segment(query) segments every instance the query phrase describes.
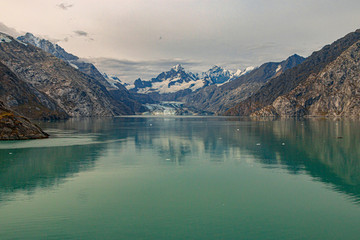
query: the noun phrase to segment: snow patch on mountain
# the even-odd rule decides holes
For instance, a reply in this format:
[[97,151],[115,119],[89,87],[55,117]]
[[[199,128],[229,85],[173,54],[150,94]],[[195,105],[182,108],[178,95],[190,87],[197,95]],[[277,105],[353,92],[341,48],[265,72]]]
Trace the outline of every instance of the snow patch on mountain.
[[110,83],[112,87],[117,88],[118,88],[117,84],[120,84],[125,86],[126,88],[129,84],[123,82],[116,76],[109,75],[103,72],[101,73],[105,79],[106,80]]
[[249,67],[248,67],[242,72],[240,76],[244,75],[249,73],[255,69],[255,67],[251,66]]
[[78,70],[79,68],[79,67],[72,63],[70,62],[72,61],[68,61],[69,65]]
[[8,36],[4,34],[0,33],[0,43],[4,43],[2,42],[7,43],[8,43],[12,41],[9,37],[10,36]]

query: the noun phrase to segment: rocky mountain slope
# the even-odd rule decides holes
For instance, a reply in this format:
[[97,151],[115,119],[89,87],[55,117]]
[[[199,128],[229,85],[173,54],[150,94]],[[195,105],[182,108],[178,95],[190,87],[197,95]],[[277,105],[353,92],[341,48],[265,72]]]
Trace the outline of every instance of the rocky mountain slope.
[[[298,115],[309,114],[331,115],[335,112],[334,106],[324,109],[323,113],[321,114],[321,108],[313,106],[313,108],[317,108],[317,110],[311,110],[307,108],[312,105],[311,101],[318,101],[316,99],[317,93],[312,98],[308,95],[307,99],[313,99],[309,102],[303,103],[306,111],[301,114],[300,107],[296,110],[287,111],[286,108],[290,105],[285,98],[278,98],[287,94],[299,86],[299,88],[293,92],[293,94],[298,90],[297,94],[303,95],[307,94],[306,91],[310,89],[316,90],[318,88],[314,86],[308,86],[318,81],[318,77],[322,77],[325,79],[325,72],[328,71],[328,75],[332,70],[326,70],[327,66],[337,59],[342,54],[353,45],[360,40],[360,30],[357,30],[336,41],[330,45],[325,46],[319,51],[315,52],[302,63],[291,69],[286,71],[266,84],[258,91],[250,97],[240,103],[227,111],[224,115],[234,115],[247,116],[257,112],[255,115]],[[333,79],[340,75],[340,78],[348,78],[351,76],[345,76],[347,69],[342,73],[332,74],[330,82],[334,80],[334,82],[346,80]],[[338,92],[331,90],[332,96],[328,95],[327,98],[338,97],[346,92]],[[332,102],[336,105],[341,103],[335,100],[336,104],[329,99],[322,103],[328,103]],[[275,111],[270,105],[274,106],[274,101],[277,99]],[[351,69],[357,66],[346,66]],[[302,102],[298,96],[294,97],[298,99]],[[297,103],[290,101],[290,102],[295,104],[297,107]],[[300,84],[303,84],[302,91]],[[324,75],[319,75],[322,71]],[[326,89],[321,90],[326,92]],[[303,82],[308,81],[308,83]]]
[[69,117],[64,110],[59,107],[54,100],[50,98],[45,94],[39,91],[24,81],[20,79],[7,67],[0,62],[0,99],[4,104],[7,107],[18,113],[23,116],[34,119],[61,119]]
[[206,111],[212,112],[216,114],[221,114],[233,106],[250,96],[259,89],[264,84],[273,78],[303,62],[304,58],[296,55],[296,54],[281,62],[272,62],[266,63],[246,74],[242,75],[236,79],[220,86],[214,85],[208,86],[195,93],[189,95],[184,98],[187,107],[189,106]]
[[251,114],[253,116],[289,116],[296,117],[308,115],[313,116],[352,117],[360,117],[360,40],[359,40],[332,62],[327,65],[323,70],[316,74],[311,75],[290,92],[275,99],[273,103],[262,109]]
[[45,93],[49,97],[53,99],[62,110],[63,108],[69,116],[79,117],[102,116],[112,116],[124,114],[133,114],[134,112],[131,108],[120,102],[115,100],[103,85],[95,79],[81,72],[62,60],[34,46],[20,42],[5,34],[0,34],[0,50],[0,61],[19,77],[41,92]]
[[34,139],[47,138],[48,134],[44,133],[39,127],[33,124],[27,119],[16,114],[9,109],[5,107],[3,103],[0,100],[0,140],[19,140]]
[[63,60],[70,64],[71,66],[94,79],[106,88],[106,89],[115,100],[126,106],[130,109],[131,114],[134,114],[136,112],[141,112],[146,110],[139,101],[143,101],[144,97],[139,94],[132,94],[122,85],[120,80],[106,78],[104,74],[100,73],[96,67],[93,64],[81,59],[78,57],[65,51],[62,47],[47,40],[39,38],[30,33],[26,33],[25,35],[17,38],[20,41],[37,47],[53,55],[58,58]]

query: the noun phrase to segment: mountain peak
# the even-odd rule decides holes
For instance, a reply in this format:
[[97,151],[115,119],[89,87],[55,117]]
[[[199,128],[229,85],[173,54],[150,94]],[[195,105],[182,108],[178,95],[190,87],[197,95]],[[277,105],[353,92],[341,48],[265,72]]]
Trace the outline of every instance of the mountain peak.
[[217,69],[222,68],[220,67],[216,65],[215,65],[209,70],[213,69]]
[[42,49],[47,52],[53,55],[66,61],[71,61],[80,59],[78,57],[66,52],[63,48],[56,44],[48,40],[39,38],[28,32],[24,36],[20,36],[16,39],[24,43],[32,45]]
[[32,34],[33,33],[28,32],[25,34],[25,37],[38,38],[36,37]]
[[295,53],[295,54],[292,55],[287,58],[289,59],[305,59],[303,57]]
[[171,69],[177,72],[182,71],[185,69],[180,65],[182,64],[178,64],[174,66],[171,68]]

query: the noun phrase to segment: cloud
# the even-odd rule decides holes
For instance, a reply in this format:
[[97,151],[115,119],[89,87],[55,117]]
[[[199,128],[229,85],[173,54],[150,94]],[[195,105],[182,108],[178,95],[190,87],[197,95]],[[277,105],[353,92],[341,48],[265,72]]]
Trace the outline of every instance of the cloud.
[[75,37],[74,35],[70,35],[71,38],[78,37],[82,37],[87,38],[85,39],[89,41],[93,41],[95,40],[91,37],[90,36],[88,32],[80,30],[77,30],[72,32],[75,33]]
[[13,28],[6,26],[4,23],[0,22],[0,32],[1,32],[5,33],[14,37],[20,36],[21,35],[25,33],[21,32],[20,32]]
[[87,37],[88,35],[88,33],[84,31],[80,30],[77,30],[73,32],[78,36],[82,36]]
[[67,10],[72,7],[73,7],[73,4],[70,4],[63,3],[59,4],[56,6],[63,10]]
[[140,77],[141,79],[148,80],[156,76],[162,72],[167,71],[172,67],[180,63],[186,70],[194,71],[192,70],[202,67],[202,62],[192,60],[180,59],[176,58],[172,59],[162,59],[156,60],[140,61],[122,60],[111,58],[93,58],[87,60],[92,62],[99,70],[108,74],[118,76],[123,82],[131,83],[135,80]]

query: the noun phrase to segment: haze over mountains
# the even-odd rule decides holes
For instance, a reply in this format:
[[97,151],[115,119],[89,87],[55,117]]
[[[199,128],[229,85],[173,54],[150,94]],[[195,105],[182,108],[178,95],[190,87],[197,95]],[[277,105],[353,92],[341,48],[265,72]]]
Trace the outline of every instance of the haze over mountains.
[[57,45],[28,33],[16,39],[6,34],[0,34],[0,100],[7,111],[13,111],[20,116],[38,119],[62,119],[70,117],[97,117],[136,114],[151,111],[150,103],[159,105],[163,101],[176,101],[180,103],[167,105],[176,107],[177,111],[168,111],[177,114],[206,114],[246,116],[296,116],[360,116],[360,30],[357,30],[314,53],[306,59],[295,54],[280,62],[265,63],[259,67],[233,72],[217,66],[199,74],[186,71],[180,64],[150,80],[137,79],[133,85],[124,86],[120,79],[99,72],[95,66],[66,51]]

